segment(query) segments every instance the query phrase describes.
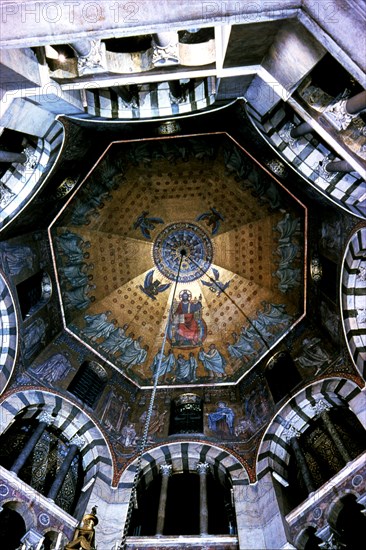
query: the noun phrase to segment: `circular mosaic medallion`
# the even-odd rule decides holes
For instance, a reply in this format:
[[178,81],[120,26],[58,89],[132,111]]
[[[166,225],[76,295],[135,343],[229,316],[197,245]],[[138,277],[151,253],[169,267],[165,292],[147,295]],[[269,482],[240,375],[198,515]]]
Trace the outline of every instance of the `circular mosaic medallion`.
[[175,281],[177,276],[182,255],[183,257],[178,282],[185,283],[193,281],[203,276],[210,266],[213,258],[213,249],[211,241],[204,231],[196,225],[191,223],[180,222],[168,225],[156,238],[153,248],[153,258],[156,266],[163,275],[170,280]]
[[322,509],[319,507],[318,507],[313,510],[313,515],[314,519],[319,520],[322,515]]
[[49,516],[45,513],[41,513],[39,516],[39,521],[41,524],[41,525],[45,526],[49,525],[50,521],[50,520]]
[[362,484],[363,480],[363,478],[359,473],[352,478],[352,485],[355,487],[357,487]]
[[9,492],[9,488],[5,484],[1,484],[0,487],[0,495],[3,496],[7,496]]

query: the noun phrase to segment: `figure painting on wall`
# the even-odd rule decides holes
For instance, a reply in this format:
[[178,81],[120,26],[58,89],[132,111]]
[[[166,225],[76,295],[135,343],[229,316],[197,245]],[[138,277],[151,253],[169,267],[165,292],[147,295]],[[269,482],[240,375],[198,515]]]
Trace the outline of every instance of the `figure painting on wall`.
[[62,353],[56,353],[52,355],[48,358],[42,363],[30,369],[31,373],[35,375],[43,381],[52,385],[54,382],[58,381],[67,377],[72,367],[70,360],[70,354],[66,351]]
[[221,213],[214,208],[215,207],[210,207],[210,211],[204,212],[205,213],[199,215],[196,219],[196,221],[205,221],[206,225],[210,228],[211,228],[211,234],[214,235],[219,231],[221,221],[224,221],[224,218]]
[[227,348],[228,352],[232,358],[244,358],[247,362],[253,355],[254,357],[257,353],[254,342],[253,334],[252,334],[245,330],[243,326],[239,335],[236,331],[232,333],[233,342],[232,344],[228,343]]
[[85,309],[93,302],[95,301],[95,296],[91,296],[91,292],[96,289],[96,284],[87,284],[87,285],[80,287],[75,288],[64,292],[64,301],[66,309],[71,309],[75,308],[80,310]]
[[127,368],[130,368],[136,365],[140,365],[146,361],[148,351],[148,347],[147,345],[143,347],[141,345],[142,337],[140,336],[135,340],[133,340],[131,344],[124,348],[123,354],[119,357],[119,361]]
[[202,362],[206,371],[208,371],[210,378],[225,377],[226,373],[225,374],[226,361],[224,357],[220,353],[217,349],[215,344],[211,343],[208,350],[209,351],[205,352],[203,346],[198,355],[198,359]]
[[235,435],[242,438],[245,437],[249,438],[261,428],[271,413],[269,394],[266,385],[264,385],[258,388],[257,386],[251,389],[249,393],[245,395],[243,402],[243,410],[244,416],[238,420],[237,426],[235,428]]
[[23,341],[25,349],[25,358],[28,359],[37,351],[38,351],[45,339],[46,328],[46,324],[43,319],[37,318],[29,325],[25,329]]
[[126,422],[130,408],[130,407],[126,401],[125,397],[116,392],[113,389],[108,392],[104,401],[104,409],[101,418],[101,422],[103,422],[107,429],[117,433],[121,433],[121,428]]
[[121,434],[121,438],[120,438],[122,443],[125,447],[129,447],[134,446],[136,438],[136,431],[133,423],[127,423],[122,429]]
[[[163,381],[165,382],[169,374],[173,371],[175,364],[175,358],[171,348],[166,356],[163,352],[162,357],[160,351],[156,354],[150,367],[153,373],[154,379],[156,375],[158,369],[158,378],[163,377]],[[161,355],[161,363],[159,368],[160,357]]]
[[27,268],[32,270],[35,259],[35,255],[29,246],[11,245],[7,243],[2,243],[0,246],[0,250],[8,266],[11,275],[19,275],[23,269]]
[[190,362],[184,358],[182,354],[178,354],[176,365],[176,381],[179,382],[189,382],[190,380]]
[[84,263],[80,264],[65,266],[60,266],[59,271],[67,280],[70,286],[74,288],[84,286],[93,279],[93,275],[89,272],[94,269],[94,264],[92,263],[89,264]]
[[[161,434],[166,426],[166,416],[168,413],[167,409],[162,412],[159,411],[156,405],[153,405],[152,413],[149,428],[149,437],[148,441],[153,443],[154,439],[153,440],[152,436],[156,436]],[[140,423],[139,432],[142,434],[144,430],[147,416],[148,412],[146,409],[139,417],[139,425]]]
[[311,338],[305,338],[303,341],[303,347],[302,354],[294,360],[299,363],[302,368],[307,368],[311,367],[316,368],[315,376],[316,376],[323,366],[330,364],[331,360],[327,352],[320,347],[321,339],[316,337]]
[[105,313],[101,313],[90,315],[85,315],[84,318],[86,325],[82,330],[83,334],[88,337],[93,341],[95,341],[100,338],[107,338],[116,327],[116,320],[109,321],[108,318],[111,314],[111,311],[106,311]]
[[[234,433],[234,425],[235,413],[231,408],[227,406],[225,402],[220,401],[217,406],[216,411],[208,414],[208,426],[210,430],[217,432],[220,431],[224,433],[227,429],[232,436]],[[224,427],[218,422],[222,423],[222,420],[225,425]]]
[[90,248],[91,244],[89,241],[84,241],[82,237],[75,233],[67,230],[65,232],[57,236],[56,242],[58,248],[62,253],[67,255],[71,253],[75,253],[78,254],[82,249]]
[[197,370],[198,366],[197,361],[192,351],[191,353],[190,351],[188,360],[189,362],[189,373],[190,371],[189,377],[189,379],[192,383],[193,382],[197,380]]
[[153,280],[154,270],[150,270],[147,274],[144,281],[144,286],[139,286],[140,290],[149,297],[155,301],[159,293],[163,292],[168,289],[172,285],[169,283],[165,284],[161,284],[161,281],[157,279],[155,281]]
[[164,221],[160,218],[152,216],[148,217],[149,211],[143,211],[136,220],[133,224],[133,229],[137,229],[139,228],[143,236],[147,239],[151,240],[151,235],[150,231],[152,231],[155,229],[155,225],[164,223]]
[[284,217],[276,224],[275,229],[280,233],[279,240],[279,244],[286,244],[291,242],[294,235],[300,232],[300,218],[295,218],[291,219],[290,214],[286,213]]
[[189,290],[185,289],[180,292],[178,304],[174,311],[173,320],[169,327],[169,336],[174,347],[193,347],[200,346],[206,335],[206,326],[201,317],[202,307],[201,296],[197,299],[192,299],[192,294]]
[[123,352],[124,349],[133,342],[133,338],[126,335],[126,331],[128,327],[128,324],[124,324],[123,328],[119,327],[112,331],[109,335],[100,345],[103,350],[112,354],[116,354],[118,352]]
[[220,278],[220,274],[218,270],[212,267],[211,268],[212,272],[214,276],[214,278],[210,277],[210,281],[204,281],[202,278],[201,282],[203,285],[209,287],[210,291],[217,294],[218,297],[227,289],[230,284],[230,280],[225,283],[224,283],[219,280]]

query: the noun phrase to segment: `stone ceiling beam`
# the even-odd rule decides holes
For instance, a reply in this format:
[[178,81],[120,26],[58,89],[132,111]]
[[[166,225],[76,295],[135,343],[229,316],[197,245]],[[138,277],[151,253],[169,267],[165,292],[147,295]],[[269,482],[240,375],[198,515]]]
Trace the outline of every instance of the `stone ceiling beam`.
[[10,48],[74,42],[86,36],[96,38],[111,38],[129,36],[139,34],[148,34],[169,28],[181,29],[213,26],[223,24],[255,23],[256,22],[295,17],[301,4],[301,0],[259,0],[252,2],[229,0],[224,2],[195,0],[183,3],[179,0],[161,0],[157,11],[155,0],[117,2],[113,0],[106,0],[86,3],[72,0],[51,1],[1,2],[1,21],[2,29],[0,47]]

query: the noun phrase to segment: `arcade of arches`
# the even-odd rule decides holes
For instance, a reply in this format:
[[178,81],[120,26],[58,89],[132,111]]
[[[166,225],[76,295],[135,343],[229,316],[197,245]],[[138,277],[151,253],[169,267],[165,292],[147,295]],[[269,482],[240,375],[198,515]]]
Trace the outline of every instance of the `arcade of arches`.
[[365,13],[363,3],[345,0],[325,4],[296,0],[264,2],[182,2],[168,1],[118,2],[1,2],[0,213],[0,547],[9,550],[107,550],[170,549],[216,550],[358,548],[366,527],[366,168]]

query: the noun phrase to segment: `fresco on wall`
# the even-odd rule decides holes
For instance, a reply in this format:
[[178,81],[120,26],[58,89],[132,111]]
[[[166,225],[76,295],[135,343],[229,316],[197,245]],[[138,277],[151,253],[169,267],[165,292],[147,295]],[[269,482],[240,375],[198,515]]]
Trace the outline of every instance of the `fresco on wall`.
[[52,226],[52,241],[66,324],[78,338],[94,349],[99,356],[138,386],[151,387],[158,376],[159,385],[175,386],[234,383],[241,379],[253,366],[304,314],[303,270],[305,263],[305,209],[252,160],[226,134],[191,138],[157,139],[147,143],[113,143]]
[[67,377],[72,368],[70,360],[70,353],[66,351],[62,353],[55,353],[48,357],[45,361],[38,365],[32,368],[30,368],[28,372],[30,372],[35,376],[39,378],[43,382],[47,384],[54,385],[55,382],[62,380]]
[[35,259],[35,255],[31,248],[27,246],[16,244],[10,244],[5,242],[0,244],[0,252],[5,260],[10,274],[13,275],[19,275],[23,270],[27,269],[32,270]]

